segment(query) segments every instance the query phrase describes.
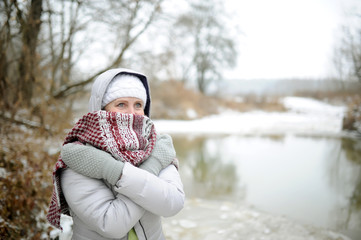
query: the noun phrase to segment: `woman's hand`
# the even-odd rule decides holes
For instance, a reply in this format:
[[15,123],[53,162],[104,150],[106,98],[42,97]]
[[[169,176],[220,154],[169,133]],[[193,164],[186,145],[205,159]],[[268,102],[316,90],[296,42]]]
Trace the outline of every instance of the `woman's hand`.
[[73,143],[68,143],[62,147],[61,152],[61,157],[64,163],[73,170],[85,176],[98,179],[104,179],[114,186],[120,178],[123,170],[124,163],[113,158],[110,154],[106,152],[96,148],[90,145],[86,145]]
[[157,135],[157,138],[155,146],[151,154],[148,159],[139,166],[139,168],[147,171],[157,176],[158,176],[160,171],[174,162],[176,158],[176,153],[173,144],[172,139],[169,135],[165,134],[161,134],[163,135]]

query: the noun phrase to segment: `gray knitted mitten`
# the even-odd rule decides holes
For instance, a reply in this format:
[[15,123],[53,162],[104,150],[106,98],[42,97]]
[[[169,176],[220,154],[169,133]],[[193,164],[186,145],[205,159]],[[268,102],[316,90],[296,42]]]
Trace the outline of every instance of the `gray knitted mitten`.
[[115,160],[110,154],[106,152],[96,148],[90,145],[85,145],[70,143],[63,146],[61,150],[61,157],[64,162],[68,167],[77,172],[88,177],[99,179],[104,179],[110,183],[114,186],[121,176],[124,165],[124,163],[120,161]]
[[171,164],[176,157],[176,153],[173,144],[172,139],[169,135],[164,134],[160,135],[157,135],[157,138],[155,146],[149,158],[138,167],[149,172],[157,176],[158,176],[160,171]]

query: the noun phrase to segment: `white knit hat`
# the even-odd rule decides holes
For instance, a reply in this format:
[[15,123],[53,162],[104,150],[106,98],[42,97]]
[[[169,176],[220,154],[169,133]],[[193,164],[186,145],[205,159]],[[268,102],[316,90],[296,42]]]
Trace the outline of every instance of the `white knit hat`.
[[123,97],[133,97],[141,99],[143,103],[143,104],[145,108],[146,99],[147,97],[145,88],[140,79],[133,75],[126,74],[122,74],[117,76],[109,83],[109,84],[105,93],[102,100],[101,108],[103,108],[109,103],[118,98]]

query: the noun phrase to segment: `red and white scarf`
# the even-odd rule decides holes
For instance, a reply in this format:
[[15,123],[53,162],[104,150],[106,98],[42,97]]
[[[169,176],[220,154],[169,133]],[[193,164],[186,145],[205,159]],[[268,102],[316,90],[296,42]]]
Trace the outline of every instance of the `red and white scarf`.
[[[96,111],[84,115],[76,124],[68,134],[63,144],[74,142],[78,142],[84,144],[88,143],[98,148],[111,154],[116,159],[125,162],[129,162],[135,166],[138,166],[149,157],[155,145],[156,139],[156,134],[153,122],[148,117],[144,116],[129,114],[124,114],[102,111]],[[67,167],[59,156],[54,168],[53,175],[53,192],[47,216],[48,221],[54,226],[61,229],[60,222],[60,218],[61,214],[70,215],[68,206],[61,189],[60,182],[60,170]]]

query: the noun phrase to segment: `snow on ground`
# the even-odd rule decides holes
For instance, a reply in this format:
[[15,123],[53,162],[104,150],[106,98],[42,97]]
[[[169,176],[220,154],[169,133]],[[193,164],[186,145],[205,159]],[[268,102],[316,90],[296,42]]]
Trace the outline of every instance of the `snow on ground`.
[[[173,217],[164,219],[164,230],[167,240],[210,239],[244,239],[251,240],[255,239],[280,240],[302,240],[306,239],[315,240],[350,240],[346,236],[324,229],[298,223],[281,216],[276,216],[258,211],[243,203],[236,203],[195,199],[187,199],[185,207],[180,213]],[[218,115],[190,121],[166,120],[154,120],[157,131],[172,134],[239,134],[250,135],[283,134],[338,135],[342,133],[342,124],[345,108],[332,106],[315,100],[295,97],[287,97],[281,101],[288,110],[287,112],[266,112],[256,111],[243,113],[228,111]],[[60,235],[60,240],[70,239],[72,219],[64,217],[62,220],[65,228],[62,234],[57,230],[52,231],[53,237]]]
[[337,116],[342,117],[346,109],[345,107],[333,106],[323,102],[321,102],[317,100],[307,98],[295,97],[287,97],[282,100],[282,102],[285,107],[291,111],[307,114],[311,114],[320,116],[324,116],[337,117]]
[[345,112],[345,108],[328,105],[319,101],[305,98],[293,97],[286,97],[281,101],[288,110],[287,112],[271,112],[255,111],[242,113],[233,111],[226,111],[219,115],[215,115],[195,120],[188,121],[174,120],[154,120],[156,128],[159,132],[166,132],[170,134],[181,134],[185,133],[200,134],[230,134],[253,135],[282,134],[292,133],[296,134],[323,135],[336,135],[341,133],[342,127],[342,120]]
[[187,240],[200,239],[215,240],[222,239],[237,240],[241,239],[250,240],[345,240],[350,240],[349,238],[339,233],[307,225],[300,224],[281,216],[276,216],[258,211],[243,203],[238,203],[203,200],[201,199],[188,199],[184,209],[175,217],[163,219],[163,227],[165,234],[167,240]]

